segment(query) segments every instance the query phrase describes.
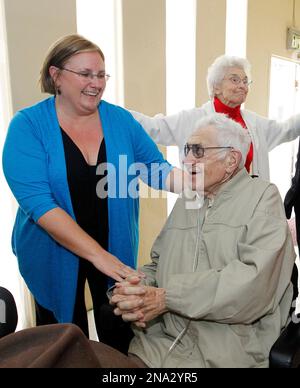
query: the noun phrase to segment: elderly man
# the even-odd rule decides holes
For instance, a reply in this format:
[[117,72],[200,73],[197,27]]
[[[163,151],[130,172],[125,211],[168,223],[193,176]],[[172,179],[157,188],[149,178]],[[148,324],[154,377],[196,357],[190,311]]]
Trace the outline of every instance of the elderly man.
[[268,367],[268,358],[271,347],[287,322],[292,299],[292,288],[290,281],[295,255],[280,196],[275,186],[258,178],[252,179],[243,168],[251,141],[245,130],[237,123],[221,114],[213,114],[202,119],[185,146],[185,164],[190,175],[194,189],[204,195],[204,205],[198,209],[188,209],[187,203],[190,199],[180,197],[154,245],[151,254],[152,263],[141,268],[147,277],[141,280],[136,277],[129,278],[115,288],[112,303],[116,304],[115,313],[122,316],[125,321],[133,321],[135,334],[128,350],[150,367]]

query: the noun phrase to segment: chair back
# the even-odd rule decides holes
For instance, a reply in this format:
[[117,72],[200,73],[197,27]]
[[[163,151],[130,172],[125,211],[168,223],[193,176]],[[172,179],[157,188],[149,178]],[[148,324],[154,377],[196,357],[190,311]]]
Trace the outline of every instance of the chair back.
[[16,328],[18,320],[17,307],[13,296],[5,287],[0,287],[0,338],[5,336],[14,332]]
[[269,358],[270,364],[270,368],[300,368],[300,317],[295,314],[296,302],[295,298],[298,296],[298,273],[296,264],[295,263],[291,280],[293,284],[294,292],[294,297],[290,312],[291,320],[287,327],[282,331],[279,337],[272,347],[270,353]]

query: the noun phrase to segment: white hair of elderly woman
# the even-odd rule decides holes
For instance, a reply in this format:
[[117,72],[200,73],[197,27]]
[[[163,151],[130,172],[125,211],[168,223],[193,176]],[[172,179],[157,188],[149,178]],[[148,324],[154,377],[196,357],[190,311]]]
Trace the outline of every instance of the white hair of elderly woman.
[[242,159],[239,167],[241,168],[244,166],[246,158],[250,148],[251,140],[249,133],[240,124],[229,118],[224,114],[219,113],[215,113],[201,118],[197,123],[196,130],[194,134],[198,133],[209,126],[215,127],[216,131],[216,139],[217,143],[216,146],[232,147],[236,150],[241,151]]
[[209,97],[212,99],[214,96],[214,92],[215,86],[221,83],[225,76],[229,68],[235,67],[244,70],[249,80],[251,77],[251,66],[248,60],[244,58],[235,56],[222,55],[215,59],[215,60],[212,64],[208,69],[207,78],[207,85]]

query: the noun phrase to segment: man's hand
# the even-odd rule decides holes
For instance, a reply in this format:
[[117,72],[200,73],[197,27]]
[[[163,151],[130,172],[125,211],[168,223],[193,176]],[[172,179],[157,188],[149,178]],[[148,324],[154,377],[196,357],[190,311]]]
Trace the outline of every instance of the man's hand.
[[131,276],[124,281],[117,284],[110,302],[118,307],[113,311],[117,315],[122,315],[123,320],[126,321],[132,322],[139,327],[146,327],[146,323],[167,311],[165,304],[165,290],[161,288],[152,287],[141,285],[139,277]]

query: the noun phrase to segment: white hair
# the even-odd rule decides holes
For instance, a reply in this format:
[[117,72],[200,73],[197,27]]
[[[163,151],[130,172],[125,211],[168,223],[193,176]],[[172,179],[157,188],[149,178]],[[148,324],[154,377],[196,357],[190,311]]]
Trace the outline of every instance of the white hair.
[[216,136],[217,146],[232,147],[236,150],[241,151],[242,159],[239,167],[241,168],[244,166],[251,142],[251,138],[246,129],[241,126],[240,124],[229,118],[225,114],[215,113],[204,117],[197,122],[197,130],[192,134],[195,135],[203,130],[209,126],[215,127],[216,131]]
[[229,68],[236,67],[243,70],[246,74],[249,80],[251,77],[251,66],[248,60],[244,58],[235,56],[222,55],[215,59],[215,60],[212,64],[208,69],[207,78],[207,85],[209,97],[212,99],[215,94],[215,87],[221,83],[225,76]]

